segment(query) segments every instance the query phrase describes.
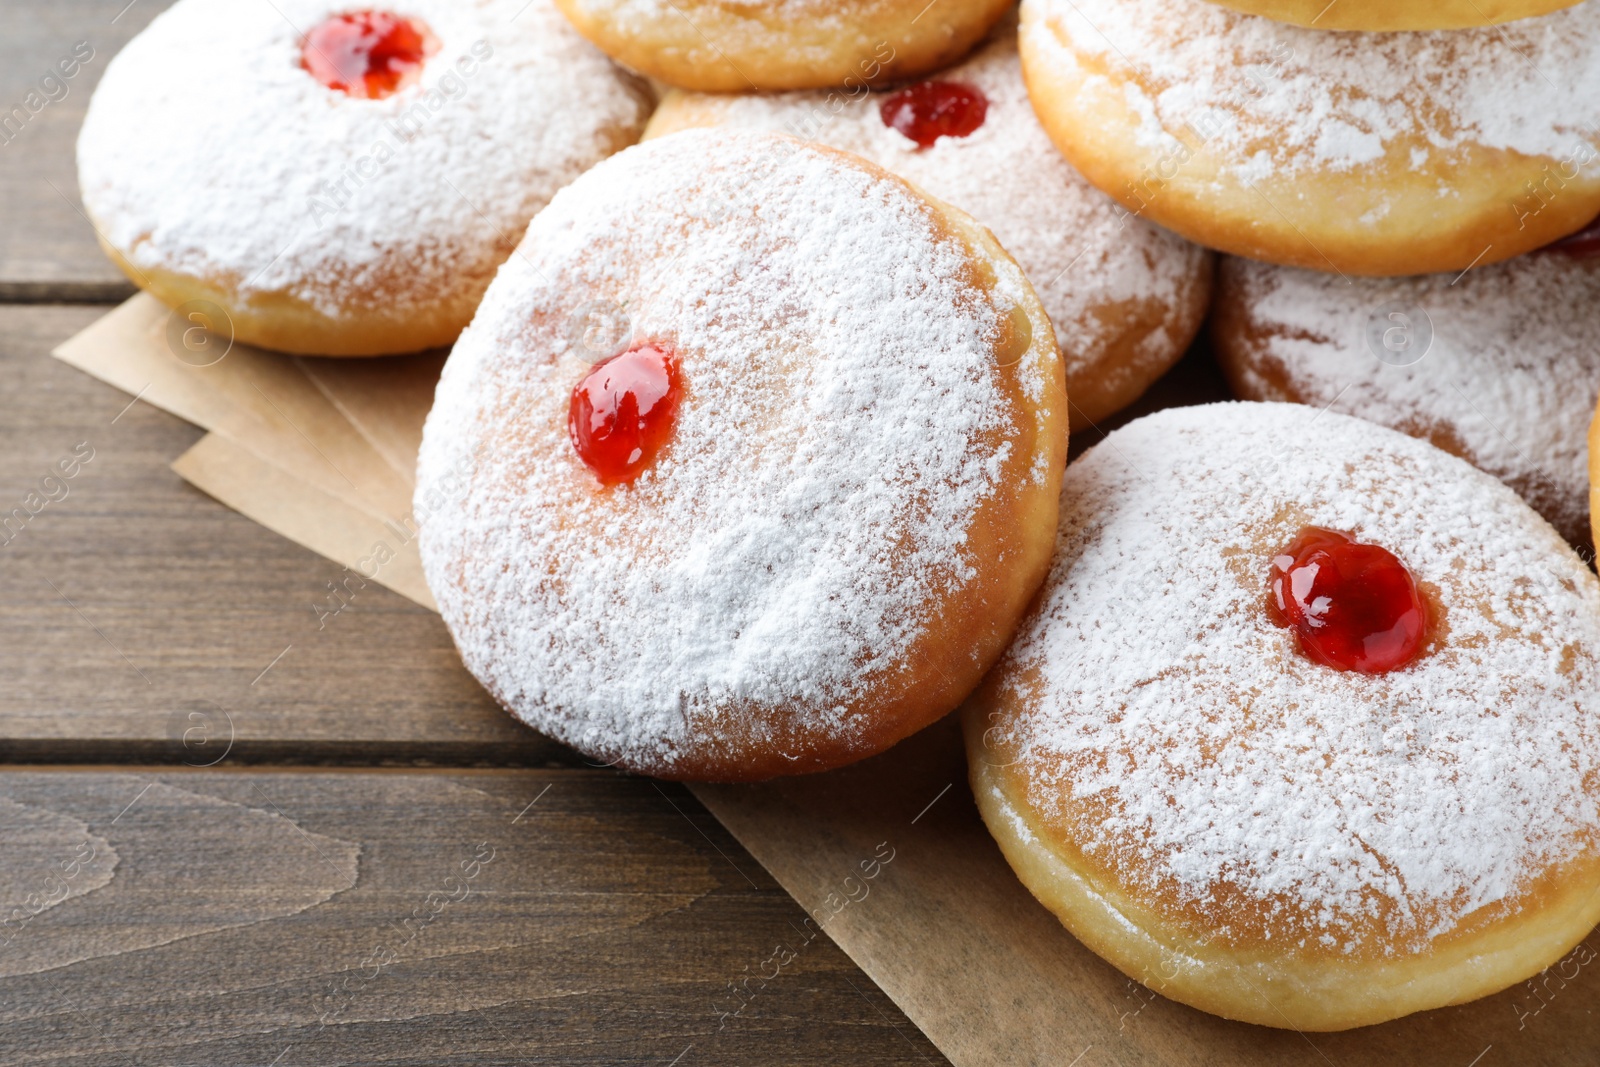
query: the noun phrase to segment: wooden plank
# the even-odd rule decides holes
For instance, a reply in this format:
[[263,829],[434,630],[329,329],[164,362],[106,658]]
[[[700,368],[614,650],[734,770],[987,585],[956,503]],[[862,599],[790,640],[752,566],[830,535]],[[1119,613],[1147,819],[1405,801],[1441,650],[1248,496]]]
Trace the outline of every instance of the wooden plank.
[[[47,4],[7,4],[0,8],[0,117],[10,116],[9,125],[0,126],[0,201],[6,205],[5,225],[0,228],[0,301],[35,300],[119,300],[132,293],[132,287],[100,251],[93,230],[81,213],[75,162],[75,143],[91,92],[114,54],[171,1],[157,0],[54,0]],[[58,62],[76,71],[71,78],[62,78]]]
[[[233,738],[230,758],[249,761],[294,759],[517,763],[550,759],[581,765],[575,755],[513,722],[491,703],[464,671],[437,617],[228,511],[182,486],[167,468],[197,437],[195,430],[139,402],[126,409],[129,398],[45,357],[45,353],[94,319],[100,309],[0,307],[0,390],[15,398],[10,418],[0,429],[0,520],[21,505],[27,522],[0,550],[0,661],[17,681],[0,694],[0,754],[6,758],[111,761],[203,757],[180,748],[192,713],[205,715],[214,736]],[[1154,388],[1141,407],[1225,396],[1210,358],[1200,350]],[[96,451],[58,502],[47,502],[30,518],[26,506],[48,473],[82,443]]]
[[[230,759],[468,763],[579,762],[573,754],[512,721],[467,676],[437,615],[379,586],[351,583],[341,610],[328,585],[349,579],[344,568],[297,546],[196,492],[167,467],[199,438],[199,431],[48,357],[49,350],[104,312],[102,308],[0,306],[0,391],[9,401],[0,428],[0,523],[0,608],[0,759],[207,761],[231,737]],[[58,470],[80,447],[94,455],[65,480]]]
[[[942,1064],[940,1055],[823,935],[802,943],[803,913],[681,788],[599,771],[197,771],[11,768],[0,775],[0,831],[7,843],[0,893],[0,1061],[9,1064],[583,1064]],[[761,969],[782,942],[795,954],[737,1016],[725,1016],[732,986]]]

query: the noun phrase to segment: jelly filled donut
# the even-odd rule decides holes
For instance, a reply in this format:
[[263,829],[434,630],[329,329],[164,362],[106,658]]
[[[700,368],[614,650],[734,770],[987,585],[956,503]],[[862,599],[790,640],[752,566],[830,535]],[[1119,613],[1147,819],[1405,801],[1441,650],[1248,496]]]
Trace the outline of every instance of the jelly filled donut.
[[1058,147],[1086,177],[1135,212],[1207,246],[1268,262],[1351,275],[1406,275],[1465,270],[1534,250],[1580,228],[1600,211],[1600,146],[1589,140],[1600,119],[1600,3],[1496,27],[1424,33],[1324,33],[1228,10],[1205,0],[1023,0],[1020,40],[1023,67],[1035,109]]
[[1600,583],[1556,533],[1503,484],[1427,443],[1345,415],[1295,405],[1234,403],[1165,410],[1115,431],[1067,470],[1055,560],[1034,613],[964,714],[973,787],[985,821],[1023,882],[1085,945],[1165,996],[1232,1019],[1302,1030],[1345,1029],[1482,996],[1540,971],[1585,936],[1600,917]]
[[1246,399],[1290,401],[1352,414],[1428,440],[1507,482],[1569,540],[1580,545],[1589,542],[1588,428],[1600,388],[1600,255],[1558,247],[1459,275],[1442,274],[1391,280],[1351,279],[1225,257],[1219,271],[1218,300],[1211,326],[1214,351],[1236,394]]
[[958,3],[931,4],[926,0],[765,0],[755,3],[720,0],[555,0],[580,32],[619,62],[670,85],[700,91],[765,91],[849,86],[913,76],[953,62],[973,47],[1010,7],[1013,0],[962,0]]
[[760,95],[667,94],[645,131],[648,138],[692,126],[731,126],[779,130],[848,150],[878,164],[972,215],[989,228],[1027,273],[1052,320],[1063,357],[1073,426],[1091,424],[1132,402],[1184,353],[1203,319],[1210,296],[1211,256],[1187,241],[1133,218],[1082,178],[1055,150],[1032,112],[1021,77],[1013,27],[1006,26],[972,58],[925,81],[887,93],[835,91]]
[[1231,0],[1215,0],[1224,6],[1242,12],[1319,30],[1400,31],[1470,29],[1539,16],[1572,6],[1581,0]]
[[338,356],[412,351],[450,343],[466,324],[496,269],[552,194],[597,161],[636,140],[649,113],[648,90],[574,33],[548,0],[415,0],[398,13],[312,0],[240,5],[224,0],[179,0],[114,58],[92,100],[77,146],[83,202],[107,252],[135,282],[172,306],[207,300],[226,312],[238,340],[287,351]]
[[468,668],[515,716],[598,759],[662,777],[739,780],[824,769],[875,753],[954,708],[998,657],[1048,566],[1067,428],[1061,366],[1047,318],[1020,271],[983,227],[861,159],[773,133],[694,130],[642,144],[598,166],[559,194],[537,218],[448,359],[423,436],[416,501],[424,574]]

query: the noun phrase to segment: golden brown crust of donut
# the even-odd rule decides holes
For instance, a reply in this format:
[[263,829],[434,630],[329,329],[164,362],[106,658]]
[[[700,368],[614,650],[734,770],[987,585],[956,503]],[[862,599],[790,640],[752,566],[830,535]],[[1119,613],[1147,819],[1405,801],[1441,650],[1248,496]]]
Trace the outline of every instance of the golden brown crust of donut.
[[1581,0],[1402,0],[1268,0],[1215,0],[1222,5],[1244,13],[1263,16],[1282,22],[1329,31],[1347,30],[1377,32],[1445,30],[1482,27],[1546,14],[1572,6]]
[[1186,348],[1163,352],[1154,357],[1140,349],[1146,338],[1161,332],[1193,339],[1199,332],[1211,306],[1214,287],[1214,263],[1207,263],[1175,302],[1137,300],[1099,306],[1089,311],[1110,339],[1101,360],[1102,372],[1073,383],[1071,417],[1074,431],[1084,430],[1134,403],[1182,357]]
[[469,291],[458,284],[442,299],[427,305],[409,294],[392,301],[378,299],[378,309],[349,307],[333,318],[304,302],[282,294],[263,294],[241,301],[236,291],[215,282],[160,268],[134,269],[120,252],[101,239],[101,248],[129,279],[167,305],[177,307],[191,301],[207,301],[227,313],[234,341],[297,355],[364,357],[414,352],[450,345],[470,321],[489,279],[485,277]]
[[1597,495],[1600,491],[1600,405],[1597,405],[1597,411],[1591,424],[1588,436],[1589,474],[1590,480],[1590,531],[1596,545],[1600,545],[1600,509],[1595,506]]
[[[1019,771],[984,743],[991,714],[1002,709],[995,703],[996,687],[986,683],[963,712],[971,784],[981,815],[1020,880],[1078,939],[1127,974],[1165,996],[1216,1015],[1260,1025],[1309,1031],[1331,1031],[1378,1023],[1424,1009],[1466,1002],[1505,988],[1536,973],[1569,951],[1600,921],[1600,896],[1592,888],[1600,876],[1600,854],[1545,873],[1518,898],[1518,909],[1477,917],[1436,940],[1428,954],[1386,957],[1310,948],[1286,955],[1267,942],[1239,943],[1204,934],[1205,925],[1177,898],[1134,899],[1120,889],[1108,871],[1091,863],[1056,825],[1044,822],[1020,802]],[[1266,918],[1273,902],[1240,897],[1228,906],[1256,911],[1258,920]]]
[[679,0],[664,8],[660,19],[646,20],[634,15],[628,27],[618,23],[615,0],[557,0],[558,5],[582,35],[624,65],[674,87],[715,92],[791,90],[882,83],[919,75],[956,61],[979,41],[1011,5],[1012,0],[985,0],[929,7],[923,0],[832,0],[814,5],[817,13],[798,18],[778,5],[731,4],[720,0]]
[[[1237,255],[1288,266],[1366,276],[1395,276],[1466,270],[1535,250],[1584,227],[1600,210],[1600,173],[1579,173],[1537,213],[1520,220],[1512,207],[1528,199],[1528,188],[1563,166],[1562,160],[1476,145],[1444,154],[1416,138],[1397,136],[1389,141],[1381,166],[1359,173],[1321,172],[1269,175],[1250,185],[1224,170],[1191,129],[1171,131],[1192,153],[1175,167],[1169,149],[1139,144],[1132,133],[1142,122],[1124,94],[1128,84],[1150,89],[1126,68],[1114,69],[1097,56],[1078,53],[1079,68],[1096,76],[1089,78],[1049,61],[1036,35],[1056,35],[1048,23],[1024,7],[1020,41],[1024,74],[1041,121],[1060,150],[1089,180],[1138,214],[1203,245]],[[1441,206],[1440,188],[1453,190],[1447,210]],[[1387,206],[1380,220],[1370,220],[1379,205]],[[1427,154],[1421,165],[1413,163],[1413,151]]]

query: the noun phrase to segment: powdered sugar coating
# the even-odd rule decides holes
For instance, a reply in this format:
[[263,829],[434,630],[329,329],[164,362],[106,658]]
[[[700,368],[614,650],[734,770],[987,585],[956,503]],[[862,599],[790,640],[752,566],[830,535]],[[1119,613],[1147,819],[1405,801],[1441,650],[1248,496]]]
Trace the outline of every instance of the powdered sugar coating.
[[357,99],[323,86],[301,67],[300,48],[306,30],[350,7],[327,0],[283,0],[239,5],[228,0],[178,0],[112,60],[91,103],[79,140],[78,159],[84,202],[105,237],[135,265],[208,279],[244,298],[283,292],[329,315],[386,302],[436,299],[442,289],[484,286],[549,196],[595,162],[637,137],[649,110],[642,86],[574,32],[548,0],[412,0],[400,12],[423,21],[441,44],[415,84],[384,100]]
[[1568,160],[1600,120],[1600,5],[1586,3],[1548,15],[1480,29],[1397,33],[1325,32],[1232,11],[1204,0],[1025,0],[1029,21],[1036,17],[1071,43],[1069,48],[1047,31],[1029,38],[1057,63],[1096,82],[1109,83],[1089,63],[1123,76],[1126,102],[1142,119],[1137,142],[1166,152],[1177,147],[1176,133],[1202,142],[1228,175],[1250,182],[1311,171],[1354,172],[1379,164],[1400,139],[1415,139],[1411,167],[1472,145]]
[[[1509,483],[1569,539],[1588,541],[1589,495],[1587,435],[1600,387],[1600,261],[1581,261],[1558,253],[1538,253],[1457,275],[1435,275],[1397,279],[1352,279],[1235,259],[1223,261],[1223,300],[1239,304],[1247,336],[1219,337],[1218,344],[1237,353],[1229,360],[1236,388],[1255,399],[1287,399],[1279,383],[1286,383],[1300,402],[1352,414],[1435,442]],[[1390,327],[1390,310],[1407,317],[1416,345],[1424,328],[1432,333],[1431,347],[1414,364],[1396,365],[1416,352],[1379,355],[1368,333]]]
[[[1165,410],[1117,430],[1067,470],[1057,556],[1041,605],[996,672],[1012,713],[997,721],[987,740],[1018,765],[1026,803],[1140,900],[1172,900],[1221,939],[1367,955],[1417,951],[1464,920],[1518,907],[1518,895],[1547,869],[1591,850],[1600,821],[1600,743],[1594,689],[1600,678],[1600,583],[1542,520],[1499,482],[1425,443],[1350,417],[1295,405],[1234,403]],[[1334,671],[1306,659],[1263,609],[1270,557],[1306,522],[1342,530],[1395,551],[1442,607],[1441,641],[1409,667],[1377,676]]]
[[[818,28],[845,41],[858,32],[861,20],[900,12],[915,16],[920,8],[917,0],[737,0],[733,3],[708,5],[741,17],[742,40],[709,42],[710,47],[753,46],[779,52],[794,44],[792,24],[799,23]],[[648,37],[662,23],[686,22],[689,27],[696,28],[696,22],[677,0],[584,0],[585,5],[604,14],[605,21],[628,33]],[[763,75],[758,69],[750,73],[758,79]]]
[[[899,669],[902,655],[928,624],[933,604],[966,588],[975,569],[965,545],[975,511],[995,492],[1028,417],[1007,402],[998,382],[1009,373],[1034,403],[1047,403],[1054,355],[1031,348],[1017,367],[997,369],[993,339],[1026,284],[1014,265],[1002,264],[992,294],[973,284],[970,251],[936,224],[928,204],[900,182],[848,156],[771,134],[694,130],[620,152],[556,196],[497,279],[447,363],[423,437],[417,495],[424,572],[469,669],[518,716],[592,755],[667,774],[727,733],[865,739],[875,724],[845,706]],[[569,392],[587,368],[570,323],[597,300],[627,309],[634,339],[664,341],[677,351],[685,390],[672,444],[632,485],[601,491],[566,439]]]
[[[839,18],[849,14],[850,3],[842,4],[837,0],[761,0],[757,3],[741,3],[729,6],[737,7],[747,7],[780,15],[785,18]],[[647,17],[655,18],[675,13],[673,0],[629,0],[617,6],[622,10],[636,12],[636,17]],[[856,0],[854,6],[864,8],[887,5],[880,0],[876,5],[872,2],[864,3]]]
[[[966,137],[943,137],[926,149],[883,123],[879,113],[883,95],[845,90],[692,98],[691,107],[712,109],[720,125],[782,131],[850,151],[890,170],[983,222],[1024,269],[1051,317],[1066,367],[1069,400],[1075,381],[1094,376],[1113,381],[1158,375],[1193,338],[1178,331],[1194,324],[1176,310],[1193,302],[1209,267],[1209,252],[1177,236],[1132,216],[1090,184],[1056,151],[1029,104],[1017,54],[1014,22],[1008,19],[991,40],[966,60],[933,76],[977,87],[989,102],[984,124]],[[1120,351],[1111,359],[1110,345],[1125,340],[1128,327],[1119,316],[1133,306],[1157,324],[1133,342],[1131,359]]]

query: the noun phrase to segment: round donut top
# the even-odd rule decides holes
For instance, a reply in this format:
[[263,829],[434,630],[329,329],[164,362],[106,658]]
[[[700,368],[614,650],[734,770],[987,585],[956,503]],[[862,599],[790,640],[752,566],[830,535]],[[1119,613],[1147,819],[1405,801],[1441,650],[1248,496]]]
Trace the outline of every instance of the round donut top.
[[1178,137],[1216,157],[1225,172],[1249,182],[1304,172],[1350,171],[1377,163],[1399,142],[1408,146],[1410,166],[1421,167],[1435,152],[1447,154],[1474,145],[1566,160],[1594,158],[1582,135],[1600,120],[1600,5],[1586,3],[1549,15],[1481,29],[1397,33],[1325,32],[1232,11],[1205,0],[1023,0],[1023,34],[1049,61],[1077,70],[1091,80],[1134,75],[1116,89],[1142,118],[1138,140],[1156,150],[1180,148]]
[[[1367,957],[1411,952],[1452,930],[1512,912],[1548,869],[1593,850],[1600,813],[1600,743],[1593,692],[1600,681],[1600,583],[1547,526],[1500,483],[1431,445],[1357,419],[1298,405],[1229,403],[1161,411],[1114,432],[1066,471],[1056,560],[1037,611],[995,673],[998,703],[986,740],[1044,826],[1122,889],[1227,942]],[[1264,610],[1270,561],[1307,524],[1346,532],[1398,555],[1432,601],[1434,644],[1410,665],[1381,675],[1341,672],[1311,661]]]
[[[1594,342],[1600,327],[1600,261],[1545,251],[1457,275],[1435,275],[1393,279],[1353,279],[1229,258],[1222,268],[1224,299],[1241,304],[1246,335],[1237,341],[1247,354],[1239,371],[1256,385],[1256,395],[1281,395],[1285,383],[1302,403],[1343,411],[1427,439],[1510,483],[1566,536],[1585,539],[1590,509],[1586,435],[1600,389],[1600,353]],[[1384,334],[1396,329],[1394,352],[1384,347]]]
[[[1045,428],[1056,359],[1052,347],[996,348],[1026,297],[1026,281],[1010,262],[975,268],[972,251],[908,185],[859,159],[776,134],[694,130],[625,150],[556,195],[498,277],[446,365],[423,437],[416,503],[425,573],[467,665],[513,712],[588,753],[668,774],[725,735],[865,737],[873,724],[847,706],[895,671],[942,598],[958,594],[975,572],[964,545],[975,511],[994,494],[1030,420],[1035,435]],[[573,452],[566,425],[569,396],[592,362],[631,342],[669,345],[678,355],[681,390],[672,442],[632,484],[604,490]],[[1030,467],[1036,485],[1054,476],[1042,452]]]
[[643,88],[572,29],[548,0],[412,0],[402,13],[425,24],[439,43],[416,83],[384,99],[361,99],[324,86],[302,66],[302,41],[310,28],[349,9],[327,0],[288,0],[239,6],[226,0],[179,0],[114,58],[91,102],[77,148],[84,202],[104,237],[137,267],[166,269],[219,282],[245,296],[283,292],[329,314],[433,295],[465,276],[485,283],[550,196],[593,163],[635,139],[649,113]]
[[[1096,313],[1149,303],[1170,307],[1184,301],[1209,254],[1178,236],[1133,217],[1089,183],[1058,153],[1034,114],[1021,75],[1013,20],[1008,19],[989,41],[965,61],[931,77],[978,88],[989,104],[983,124],[966,137],[942,137],[927,149],[885,124],[879,112],[885,96],[864,89],[735,96],[695,96],[683,101],[689,108],[713,112],[719,125],[778,130],[850,151],[902,176],[933,195],[971,214],[988,228],[1025,270],[1052,320],[1069,379],[1095,364],[1104,351],[1106,326]],[[1185,341],[1168,335],[1173,323],[1163,320],[1160,327],[1139,341],[1139,352],[1157,358]]]

